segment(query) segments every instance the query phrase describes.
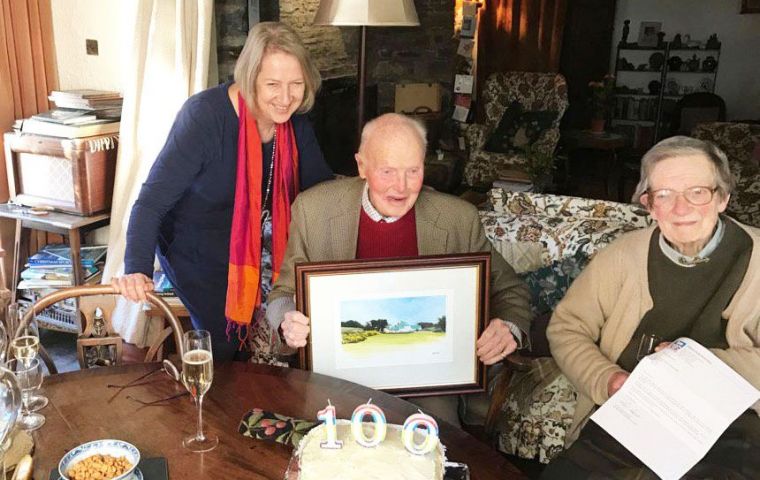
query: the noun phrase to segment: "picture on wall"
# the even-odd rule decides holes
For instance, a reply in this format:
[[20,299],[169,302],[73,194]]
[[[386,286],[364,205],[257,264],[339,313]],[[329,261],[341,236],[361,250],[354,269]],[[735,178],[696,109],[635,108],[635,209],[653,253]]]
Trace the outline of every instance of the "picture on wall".
[[641,22],[638,37],[638,46],[643,47],[658,47],[658,34],[661,32],[662,22]]

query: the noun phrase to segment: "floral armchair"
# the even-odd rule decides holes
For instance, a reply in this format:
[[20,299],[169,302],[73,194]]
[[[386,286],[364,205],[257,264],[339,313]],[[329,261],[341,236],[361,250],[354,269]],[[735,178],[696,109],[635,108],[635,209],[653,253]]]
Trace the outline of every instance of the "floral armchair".
[[478,411],[484,416],[483,421],[495,437],[494,441],[502,452],[547,463],[564,448],[565,433],[571,424],[575,408],[576,394],[574,387],[561,373],[549,353],[544,331],[554,308],[594,254],[623,233],[650,225],[652,221],[644,209],[635,205],[565,196],[520,192],[509,192],[493,188],[489,193],[490,206],[480,214],[487,236],[495,248],[515,269],[529,287],[534,320],[531,330],[532,353],[524,353],[525,369],[504,368],[489,383],[488,406],[473,404],[468,406],[472,422]]
[[732,173],[736,178],[736,188],[728,204],[727,213],[738,221],[760,228],[760,163],[760,125],[741,123],[714,122],[700,124],[693,130],[692,135],[696,138],[713,142],[726,153]]
[[466,128],[465,133],[468,155],[464,171],[464,183],[474,187],[481,186],[490,187],[493,181],[500,178],[503,171],[519,169],[527,163],[527,157],[521,153],[492,153],[484,149],[489,136],[496,128],[505,112],[511,103],[517,101],[525,111],[551,111],[556,113],[550,128],[541,132],[531,147],[539,154],[553,155],[560,137],[559,123],[568,105],[566,81],[562,75],[551,73],[523,72],[494,73],[486,80],[482,97],[485,109],[485,124],[472,124]]

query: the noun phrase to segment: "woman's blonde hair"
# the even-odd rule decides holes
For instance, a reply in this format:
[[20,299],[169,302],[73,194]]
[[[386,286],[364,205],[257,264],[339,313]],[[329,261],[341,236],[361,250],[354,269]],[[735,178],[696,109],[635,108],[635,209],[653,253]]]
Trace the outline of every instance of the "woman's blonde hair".
[[266,54],[274,52],[281,52],[292,55],[299,61],[304,78],[305,86],[304,97],[296,113],[305,113],[313,107],[316,94],[321,84],[321,77],[306,48],[297,34],[290,26],[277,22],[261,22],[254,26],[249,32],[247,39],[235,66],[234,79],[237,84],[249,110],[253,109],[256,92],[256,78],[260,72],[263,59]]

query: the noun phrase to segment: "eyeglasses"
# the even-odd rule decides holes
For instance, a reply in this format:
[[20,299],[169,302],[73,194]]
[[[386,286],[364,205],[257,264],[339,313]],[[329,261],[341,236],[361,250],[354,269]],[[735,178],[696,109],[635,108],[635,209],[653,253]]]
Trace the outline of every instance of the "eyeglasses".
[[708,204],[712,200],[714,193],[718,190],[717,186],[712,188],[703,186],[695,186],[682,191],[678,191],[670,189],[660,189],[652,191],[647,191],[650,206],[655,207],[670,207],[674,204],[677,197],[681,194],[691,204],[695,206],[700,206]]

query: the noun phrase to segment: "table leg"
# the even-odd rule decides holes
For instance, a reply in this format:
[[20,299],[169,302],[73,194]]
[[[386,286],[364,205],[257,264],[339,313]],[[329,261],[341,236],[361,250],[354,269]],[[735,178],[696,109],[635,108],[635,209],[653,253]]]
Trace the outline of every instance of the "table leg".
[[71,229],[68,234],[71,252],[72,266],[74,277],[74,285],[78,286],[83,284],[83,275],[81,263],[81,251],[80,253],[81,243],[79,229]]
[[20,277],[20,273],[24,263],[23,258],[24,252],[28,252],[28,248],[31,231],[22,226],[22,220],[18,219],[16,221],[14,242],[12,289],[12,300],[14,303],[17,299],[17,288]]

